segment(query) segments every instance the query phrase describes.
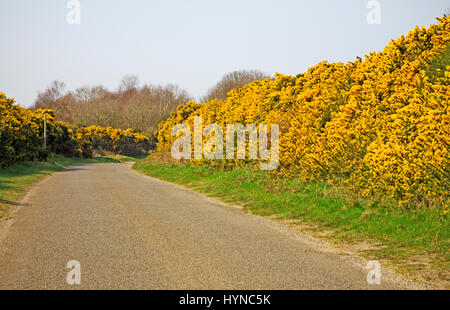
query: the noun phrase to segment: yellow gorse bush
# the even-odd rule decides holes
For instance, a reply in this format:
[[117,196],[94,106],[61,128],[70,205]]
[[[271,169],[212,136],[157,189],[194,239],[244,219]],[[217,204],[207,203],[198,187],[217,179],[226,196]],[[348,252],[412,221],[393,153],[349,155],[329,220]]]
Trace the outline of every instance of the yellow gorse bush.
[[[402,205],[449,205],[450,167],[449,155],[450,133],[449,105],[450,51],[450,25],[448,16],[438,19],[439,23],[428,28],[416,28],[407,35],[391,41],[383,51],[366,55],[364,60],[360,59],[346,64],[321,62],[295,77],[277,74],[275,80],[256,81],[229,92],[225,100],[215,100],[200,104],[192,101],[182,105],[166,120],[159,124],[157,135],[159,152],[169,151],[175,137],[171,137],[171,130],[175,124],[186,123],[193,128],[193,118],[197,115],[203,116],[203,125],[214,123],[220,124],[225,130],[225,124],[250,123],[280,124],[280,165],[277,173],[289,176],[296,176],[306,180],[318,180],[342,184],[366,197],[379,197],[396,201]],[[238,161],[220,161],[220,166],[236,165]],[[215,161],[207,164],[219,164]]]
[[[150,148],[150,143],[147,137],[131,129],[125,130],[93,126],[89,127],[78,127],[56,120],[54,111],[40,109],[33,111],[14,104],[14,99],[7,98],[5,94],[0,92],[0,167],[4,167],[16,162],[46,158],[49,152],[70,156],[77,156],[92,157],[95,152],[108,152],[127,155],[135,155],[147,153]],[[48,150],[43,150],[44,115],[47,115],[47,132]]]
[[139,133],[132,129],[123,130],[110,127],[105,128],[97,126],[92,126],[88,127],[79,127],[76,132],[77,139],[81,144],[81,149],[84,154],[91,156],[94,151],[101,152],[107,152],[126,155],[138,155],[147,153],[150,147],[149,138]]
[[0,92],[0,166],[6,166],[13,163],[27,160],[42,159],[47,158],[47,152],[43,150],[43,137],[44,125],[43,127],[44,114],[47,115],[47,129],[49,146],[49,150],[58,154],[73,155],[76,150],[76,140],[72,137],[73,129],[70,125],[55,120],[53,111],[47,110],[40,110],[32,111],[13,104],[15,99],[7,98],[5,94]]

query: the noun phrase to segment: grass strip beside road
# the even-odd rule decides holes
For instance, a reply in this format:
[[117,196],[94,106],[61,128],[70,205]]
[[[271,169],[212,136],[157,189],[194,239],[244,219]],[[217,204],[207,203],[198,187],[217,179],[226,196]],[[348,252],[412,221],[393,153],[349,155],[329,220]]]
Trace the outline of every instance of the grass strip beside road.
[[183,164],[162,162],[156,159],[148,158],[139,161],[132,167],[136,170],[150,176],[189,187],[228,203],[243,205],[243,210],[257,215],[266,216],[286,223],[297,229],[340,245],[351,245],[359,255],[372,259],[376,259],[390,264],[400,272],[408,275],[415,279],[434,283],[439,287],[448,287],[450,262],[449,251],[449,216],[437,210],[405,210],[376,206],[362,200],[349,199],[342,191],[320,183],[306,183],[296,179],[283,179],[263,171],[254,171],[247,168],[237,168],[230,171],[222,171],[211,167],[197,166],[190,163]]

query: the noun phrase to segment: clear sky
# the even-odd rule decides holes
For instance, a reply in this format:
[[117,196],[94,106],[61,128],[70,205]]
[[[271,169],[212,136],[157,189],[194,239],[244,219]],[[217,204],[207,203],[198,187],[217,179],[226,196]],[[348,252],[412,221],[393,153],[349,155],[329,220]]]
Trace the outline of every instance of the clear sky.
[[86,85],[103,85],[110,89],[116,89],[122,77],[127,74],[137,74],[142,84],[149,83],[159,85],[174,83],[185,89],[194,97],[200,97],[226,73],[238,69],[257,69],[270,73],[298,74],[322,60],[347,62],[372,51],[379,51],[392,39],[406,33],[416,25],[427,26],[435,22],[435,17],[442,16],[450,7],[449,0],[379,0],[381,7],[381,24],[367,24],[367,14],[371,11],[367,7],[368,0],[179,0],[79,0],[81,7],[81,25],[67,24],[67,0],[0,0],[0,89],[23,106],[28,106],[33,103],[38,90],[42,90],[54,79],[63,80],[71,90]]

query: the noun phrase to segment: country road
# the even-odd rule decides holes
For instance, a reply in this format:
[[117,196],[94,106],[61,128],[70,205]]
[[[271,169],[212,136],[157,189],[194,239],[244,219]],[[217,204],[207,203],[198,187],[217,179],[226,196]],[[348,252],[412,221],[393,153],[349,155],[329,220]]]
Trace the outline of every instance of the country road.
[[[367,271],[364,264],[353,257],[342,255],[319,242],[290,230],[282,225],[260,217],[247,214],[238,208],[221,203],[191,190],[142,175],[130,169],[130,164],[79,164],[47,177],[25,196],[21,205],[13,207],[8,217],[0,221],[0,289],[368,289],[413,288],[410,283],[399,278],[382,276],[382,285],[368,285],[366,279]],[[78,260],[81,265],[81,285],[69,286],[66,281],[66,263],[71,260]]]

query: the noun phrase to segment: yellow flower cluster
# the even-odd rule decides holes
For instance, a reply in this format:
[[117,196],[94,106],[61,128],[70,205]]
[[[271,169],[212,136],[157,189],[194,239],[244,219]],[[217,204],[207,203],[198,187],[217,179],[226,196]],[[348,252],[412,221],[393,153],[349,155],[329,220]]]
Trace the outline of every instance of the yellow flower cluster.
[[[203,116],[203,125],[218,123],[224,128],[225,124],[280,124],[280,165],[277,173],[290,176],[298,176],[305,180],[321,180],[342,184],[364,196],[395,200],[402,205],[444,205],[449,203],[450,177],[449,143],[450,139],[449,96],[450,58],[450,25],[448,16],[438,19],[439,23],[428,28],[417,27],[406,36],[391,41],[383,51],[366,55],[364,60],[360,59],[346,64],[322,62],[312,67],[305,73],[294,76],[277,74],[275,80],[256,81],[229,92],[224,101],[215,100],[201,104],[193,102],[181,105],[168,119],[159,124],[157,135],[159,152],[168,151],[175,138],[170,135],[174,124],[185,123],[193,128],[193,118],[197,115]],[[221,164],[237,164],[231,160]]]
[[[127,155],[133,155],[147,153],[150,148],[149,138],[130,129],[125,130],[92,126],[87,128],[83,127],[78,128],[69,124],[56,120],[54,111],[40,109],[33,111],[14,104],[14,99],[7,98],[5,94],[0,92],[0,167],[4,167],[16,162],[38,159],[45,159],[49,152],[70,156],[77,156],[92,157],[95,151],[105,151]],[[44,115],[47,115],[47,141],[48,149],[44,150],[43,146],[44,120]]]
[[110,127],[105,128],[97,126],[92,126],[88,127],[81,127],[77,129],[76,134],[77,139],[80,143],[83,156],[91,157],[94,151],[102,153],[106,152],[125,155],[138,155],[147,153],[150,147],[149,138],[139,133],[132,129],[123,130]]
[[51,110],[40,110],[32,111],[13,104],[15,99],[7,98],[5,94],[0,92],[0,167],[7,166],[15,162],[38,159],[45,159],[49,153],[43,149],[44,115],[47,115],[47,133],[49,150],[55,153],[67,155],[73,155],[76,150],[76,142],[73,136],[73,127],[63,122],[55,121],[54,114]]

